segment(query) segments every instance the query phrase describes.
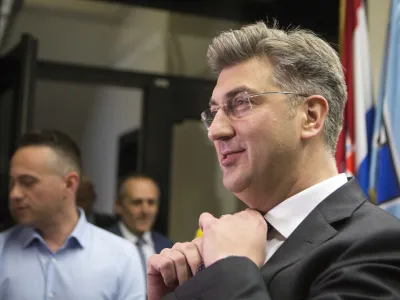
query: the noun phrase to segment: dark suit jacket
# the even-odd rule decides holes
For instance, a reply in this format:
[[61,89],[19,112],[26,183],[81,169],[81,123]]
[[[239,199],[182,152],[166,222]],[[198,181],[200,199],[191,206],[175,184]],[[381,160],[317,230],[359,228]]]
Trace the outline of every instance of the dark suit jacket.
[[[151,233],[151,237],[153,241],[155,249],[155,251],[158,255],[164,248],[170,248],[173,246],[173,242],[163,235],[157,232],[153,231]],[[118,225],[118,223],[115,223],[114,225],[106,229],[107,230],[121,237],[122,237],[122,234]]]
[[320,203],[281,246],[266,264],[260,270],[250,259],[242,257],[231,257],[218,261],[193,277],[163,299],[168,300],[177,299],[181,300],[192,299],[223,300],[227,299],[274,300],[298,300],[302,299],[323,300],[400,299],[400,221],[369,202],[354,178],[347,183],[337,190]]
[[92,220],[94,225],[95,225],[102,228],[107,228],[111,226],[116,222],[116,218],[110,215],[97,213],[93,213],[92,216],[93,220]]

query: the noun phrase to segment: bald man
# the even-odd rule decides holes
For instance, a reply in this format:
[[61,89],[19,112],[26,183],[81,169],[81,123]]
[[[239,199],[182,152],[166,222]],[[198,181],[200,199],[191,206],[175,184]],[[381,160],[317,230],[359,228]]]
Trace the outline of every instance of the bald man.
[[160,193],[157,183],[149,176],[138,174],[128,176],[121,181],[118,188],[118,194],[115,203],[115,210],[120,220],[113,226],[107,229],[111,232],[126,239],[136,245],[141,256],[143,267],[146,270],[148,260],[151,255],[160,253],[162,249],[172,247],[173,242],[161,234],[152,230],[155,221],[158,213]]

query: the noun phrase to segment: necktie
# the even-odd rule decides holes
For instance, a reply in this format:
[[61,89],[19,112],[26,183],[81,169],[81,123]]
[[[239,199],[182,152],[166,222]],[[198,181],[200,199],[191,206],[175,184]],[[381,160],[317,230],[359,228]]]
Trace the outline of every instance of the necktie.
[[267,240],[271,239],[271,234],[269,239],[268,237],[268,234],[270,234],[276,229],[267,221],[266,220],[267,226],[267,230],[268,228],[267,233]]
[[145,281],[146,281],[147,277],[147,264],[143,249],[143,246],[145,242],[142,238],[139,238],[136,243],[137,248],[138,250],[142,265],[143,268]]

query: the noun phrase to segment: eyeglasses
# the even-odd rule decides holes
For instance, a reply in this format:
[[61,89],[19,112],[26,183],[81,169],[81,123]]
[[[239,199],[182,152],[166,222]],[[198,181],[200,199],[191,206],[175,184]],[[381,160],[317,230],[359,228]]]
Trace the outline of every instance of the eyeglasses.
[[293,92],[272,92],[268,91],[255,94],[248,94],[246,90],[237,94],[233,97],[227,100],[225,104],[221,106],[212,106],[203,112],[201,114],[201,119],[205,126],[208,131],[219,109],[222,108],[224,112],[229,118],[234,119],[239,119],[245,116],[252,110],[253,105],[251,99],[258,96],[266,94],[274,94],[295,95],[305,97],[309,97],[306,95]]

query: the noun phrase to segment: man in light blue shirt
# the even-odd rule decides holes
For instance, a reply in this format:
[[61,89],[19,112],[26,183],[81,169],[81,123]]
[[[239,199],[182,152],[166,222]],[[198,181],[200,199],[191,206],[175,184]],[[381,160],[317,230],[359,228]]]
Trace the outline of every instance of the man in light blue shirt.
[[80,160],[79,150],[71,139],[62,132],[52,130],[29,133],[23,137],[11,161],[10,174],[10,211],[20,224],[0,234],[0,300],[43,300],[59,299],[72,300],[145,300],[145,288],[140,257],[134,245],[87,222],[83,210],[75,208],[75,195],[80,179]]

